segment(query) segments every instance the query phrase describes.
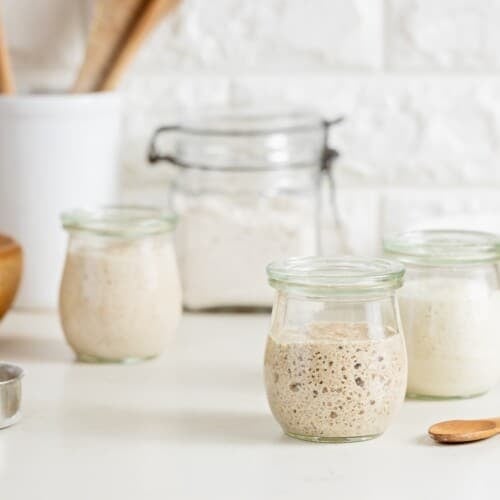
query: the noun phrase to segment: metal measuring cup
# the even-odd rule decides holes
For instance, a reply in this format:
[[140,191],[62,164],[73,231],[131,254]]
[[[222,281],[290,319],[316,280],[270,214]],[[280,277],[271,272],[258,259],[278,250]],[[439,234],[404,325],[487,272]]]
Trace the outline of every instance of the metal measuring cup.
[[0,363],[0,429],[8,427],[18,422],[21,416],[20,410],[22,393],[21,386],[21,380],[24,375],[24,371],[19,367],[15,365],[4,363]]

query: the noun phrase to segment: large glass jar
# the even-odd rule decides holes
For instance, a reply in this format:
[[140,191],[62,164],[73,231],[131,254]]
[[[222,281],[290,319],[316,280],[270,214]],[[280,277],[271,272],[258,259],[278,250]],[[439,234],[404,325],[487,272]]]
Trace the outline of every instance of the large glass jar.
[[440,398],[460,398],[473,396],[486,392],[496,384],[500,376],[500,296],[498,271],[495,264],[500,256],[498,238],[492,234],[468,231],[427,230],[410,232],[385,239],[385,250],[387,254],[400,260],[406,267],[405,284],[399,294],[402,322],[407,344],[409,364],[408,393],[409,397]]
[[171,236],[176,222],[175,217],[153,208],[129,207],[111,207],[91,211],[79,210],[62,214],[63,225],[70,237],[60,292],[60,318],[67,341],[81,361],[92,362],[128,362],[155,357],[163,351],[167,342],[173,335],[180,319],[181,309],[181,294],[175,254]]
[[[272,295],[262,275],[266,263],[292,255],[314,255],[320,252],[319,220],[321,199],[320,182],[322,167],[327,167],[336,152],[326,147],[327,131],[332,122],[326,122],[314,113],[298,111],[285,113],[233,110],[202,113],[185,119],[177,126],[159,128],[153,140],[150,155],[150,161],[167,160],[177,166],[177,175],[171,186],[170,200],[174,211],[181,216],[176,237],[185,306],[189,309],[245,308],[271,307]],[[157,153],[156,138],[164,132],[174,134],[175,147],[172,154]]]
[[306,257],[289,259],[281,263],[272,263],[267,269],[270,284],[276,290],[270,330],[265,355],[265,381],[269,403],[273,414],[285,432],[292,437],[319,442],[359,441],[376,437],[385,431],[403,401],[406,387],[407,364],[404,340],[401,330],[395,290],[401,286],[404,272],[402,265],[394,261],[379,259]]

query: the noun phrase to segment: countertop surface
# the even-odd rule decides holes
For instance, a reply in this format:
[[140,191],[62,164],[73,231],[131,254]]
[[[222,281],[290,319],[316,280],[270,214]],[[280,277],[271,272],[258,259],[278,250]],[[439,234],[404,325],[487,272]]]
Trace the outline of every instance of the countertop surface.
[[425,434],[432,422],[446,419],[500,416],[500,388],[478,399],[448,402],[407,401],[391,428],[382,437],[368,442],[345,444],[318,444],[301,442],[284,436],[268,410],[262,379],[262,358],[269,319],[268,315],[184,315],[175,344],[160,359],[132,366],[75,364],[71,350],[66,346],[55,314],[9,314],[0,326],[0,358],[19,364],[25,369],[23,404],[24,416],[16,426],[0,431],[0,498],[8,500],[153,499],[327,499],[500,499],[500,437],[468,445],[448,446],[434,444]]

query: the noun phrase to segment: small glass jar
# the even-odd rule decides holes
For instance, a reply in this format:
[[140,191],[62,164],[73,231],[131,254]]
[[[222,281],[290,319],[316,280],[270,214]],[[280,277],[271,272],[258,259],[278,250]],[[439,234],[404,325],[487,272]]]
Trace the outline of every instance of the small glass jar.
[[65,337],[80,361],[91,362],[129,362],[152,358],[160,354],[175,331],[181,316],[181,294],[172,236],[176,221],[175,217],[158,209],[142,207],[108,207],[95,210],[76,210],[62,215],[63,225],[70,237],[60,292],[60,317]]
[[404,272],[403,266],[394,261],[379,259],[306,257],[289,259],[281,263],[270,264],[267,269],[270,284],[276,290],[270,330],[265,353],[265,381],[268,400],[273,414],[286,434],[296,438],[319,442],[361,441],[376,437],[384,432],[403,401],[406,387],[407,363],[404,340],[401,330],[395,290],[401,286]]
[[420,398],[464,398],[482,394],[494,386],[500,377],[500,284],[496,264],[500,257],[499,239],[491,234],[471,231],[439,230],[411,231],[386,239],[384,245],[387,254],[400,260],[406,267],[405,285],[398,295],[409,360],[408,396]]
[[[186,117],[179,125],[159,129],[153,138],[150,155],[151,162],[168,161],[177,167],[175,181],[171,184],[170,199],[173,211],[181,215],[176,238],[185,307],[192,310],[270,308],[272,303],[272,294],[261,274],[268,262],[292,255],[314,255],[320,253],[321,173],[327,171],[335,152],[326,146],[327,132],[331,124],[312,112],[300,111],[231,109],[205,112]],[[158,136],[165,132],[175,135],[173,154],[158,154],[156,142]]]

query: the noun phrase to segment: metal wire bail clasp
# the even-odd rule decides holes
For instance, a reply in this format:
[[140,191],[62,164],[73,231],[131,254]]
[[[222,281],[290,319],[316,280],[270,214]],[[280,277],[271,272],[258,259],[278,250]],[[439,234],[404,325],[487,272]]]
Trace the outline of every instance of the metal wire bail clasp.
[[337,191],[333,168],[335,160],[341,155],[336,149],[329,146],[329,132],[332,127],[344,121],[342,116],[332,120],[326,120],[323,122],[324,130],[324,143],[321,169],[327,180],[330,202],[331,212],[333,216],[338,240],[338,253],[343,254],[348,254],[352,253],[352,249],[349,244],[345,225],[339,209],[337,198]]
[[153,164],[157,163],[161,161],[167,161],[177,165],[179,164],[177,159],[175,155],[169,154],[159,154],[157,147],[157,140],[160,135],[164,133],[171,133],[176,132],[181,128],[177,125],[171,125],[169,126],[161,126],[155,130],[151,139],[148,150],[148,159],[149,163]]
[[322,158],[321,169],[324,171],[329,171],[334,161],[340,154],[337,150],[329,146],[329,133],[332,126],[342,123],[345,119],[342,115],[332,120],[323,120],[324,134],[324,145]]

